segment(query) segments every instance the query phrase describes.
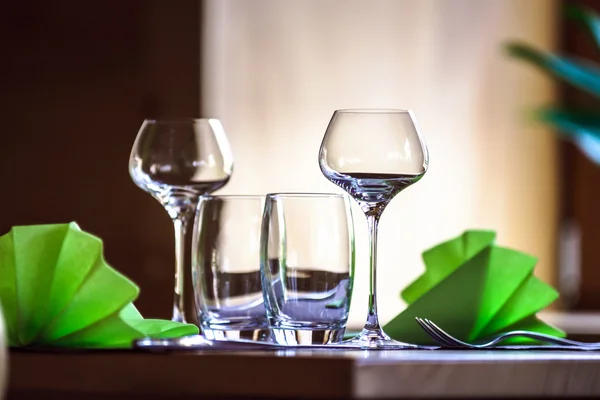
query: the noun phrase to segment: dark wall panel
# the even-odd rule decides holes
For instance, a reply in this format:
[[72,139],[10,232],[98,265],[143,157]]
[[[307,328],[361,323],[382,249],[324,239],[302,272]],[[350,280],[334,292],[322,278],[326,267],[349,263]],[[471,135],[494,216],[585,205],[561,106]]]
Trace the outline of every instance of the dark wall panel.
[[[565,142],[562,146],[563,157],[561,186],[563,204],[562,211],[564,219],[575,221],[581,232],[580,255],[580,280],[577,293],[569,300],[570,308],[588,310],[600,310],[600,166],[593,163],[588,159],[573,145]],[[563,17],[562,36],[562,48],[563,52],[600,63],[600,52],[589,31],[580,24]],[[561,92],[564,107],[573,108],[578,107],[600,109],[600,101],[585,93],[563,84]],[[600,3],[596,0],[581,0],[576,2],[570,1],[561,1],[562,5],[577,4],[600,11]]]
[[156,201],[136,187],[129,178],[127,164],[130,149],[143,118],[166,116],[197,116],[199,108],[199,5],[197,1],[180,0],[175,2],[131,0],[125,1],[15,1],[4,2],[0,14],[0,84],[0,183],[0,232],[5,233],[14,225],[77,221],[83,229],[104,238],[106,260],[141,285],[142,293],[137,305],[145,315],[169,317],[171,312],[173,269],[173,237],[171,223],[166,213]]

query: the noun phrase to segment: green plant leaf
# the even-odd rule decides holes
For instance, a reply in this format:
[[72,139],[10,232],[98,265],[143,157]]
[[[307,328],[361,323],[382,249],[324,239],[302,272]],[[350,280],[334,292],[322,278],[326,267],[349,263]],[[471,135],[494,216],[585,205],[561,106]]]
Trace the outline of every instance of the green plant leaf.
[[570,137],[577,137],[583,131],[587,132],[592,136],[600,140],[600,113],[589,110],[566,110],[549,108],[547,109],[543,109],[537,112],[537,118],[553,125],[560,129],[563,133]]
[[576,87],[597,97],[600,97],[600,68],[596,65],[588,61],[582,60],[576,60],[540,51],[525,43],[511,42],[506,45],[506,49],[509,55],[521,59],[530,63]]
[[572,19],[581,23],[589,29],[597,44],[600,48],[600,17],[597,13],[590,9],[569,4],[564,7],[565,14],[567,17]]
[[580,150],[591,160],[600,165],[600,113],[592,111],[578,110],[573,111],[556,109],[545,109],[538,112],[538,118],[558,128],[565,137],[575,143]]

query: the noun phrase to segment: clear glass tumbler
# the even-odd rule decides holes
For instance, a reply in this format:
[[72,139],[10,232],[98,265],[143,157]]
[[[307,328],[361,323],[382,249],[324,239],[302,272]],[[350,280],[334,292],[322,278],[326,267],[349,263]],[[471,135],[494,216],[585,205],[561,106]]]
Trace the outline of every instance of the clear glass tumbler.
[[204,196],[199,199],[194,226],[192,252],[192,280],[198,316],[203,334],[210,339],[240,339],[265,340],[270,336],[265,314],[261,284],[260,261],[260,245],[261,223],[264,206],[264,196]]
[[266,198],[262,224],[261,247],[261,266],[266,313],[274,341],[280,344],[324,344],[342,341],[349,311],[353,282],[354,260],[354,235],[351,210],[347,196],[340,194],[269,194]]

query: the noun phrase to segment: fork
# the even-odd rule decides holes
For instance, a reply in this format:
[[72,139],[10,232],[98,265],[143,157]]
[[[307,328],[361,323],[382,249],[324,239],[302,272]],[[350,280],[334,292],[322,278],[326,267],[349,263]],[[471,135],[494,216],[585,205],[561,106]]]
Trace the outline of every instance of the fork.
[[533,339],[544,342],[561,346],[566,346],[586,350],[600,350],[600,343],[588,343],[571,340],[535,332],[519,330],[505,332],[484,341],[475,343],[467,343],[456,338],[446,332],[430,320],[422,318],[416,317],[417,323],[438,343],[443,347],[450,348],[459,348],[484,349],[492,347],[508,338],[515,337],[520,337]]

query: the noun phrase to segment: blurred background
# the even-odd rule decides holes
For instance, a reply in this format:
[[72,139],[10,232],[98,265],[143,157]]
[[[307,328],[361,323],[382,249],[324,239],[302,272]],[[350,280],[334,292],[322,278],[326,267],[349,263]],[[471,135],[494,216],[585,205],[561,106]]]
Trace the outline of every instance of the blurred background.
[[[222,119],[236,159],[233,179],[220,193],[262,194],[275,191],[338,192],[338,188],[323,177],[316,162],[319,145],[333,111],[342,108],[413,108],[429,146],[430,168],[424,179],[398,196],[384,212],[380,227],[379,264],[380,315],[384,323],[404,308],[398,293],[423,271],[420,252],[471,227],[497,230],[498,243],[539,256],[537,275],[563,293],[557,309],[587,311],[600,310],[600,168],[546,127],[525,117],[538,105],[586,100],[529,66],[508,57],[501,46],[508,40],[519,39],[544,50],[568,52],[597,60],[597,49],[590,37],[562,17],[562,0],[280,0],[128,1],[48,2],[24,0],[5,2],[0,16],[2,141],[0,147],[0,180],[2,184],[0,231],[5,234],[13,225],[77,221],[82,228],[104,238],[106,260],[139,284],[142,290],[137,304],[144,316],[170,318],[174,255],[172,223],[161,205],[133,184],[126,169],[130,150],[143,118],[178,117],[212,117]],[[350,324],[361,325],[366,311],[367,275],[367,229],[362,215],[357,207],[354,214],[357,243],[357,276]],[[592,0],[577,2],[599,8]]]

